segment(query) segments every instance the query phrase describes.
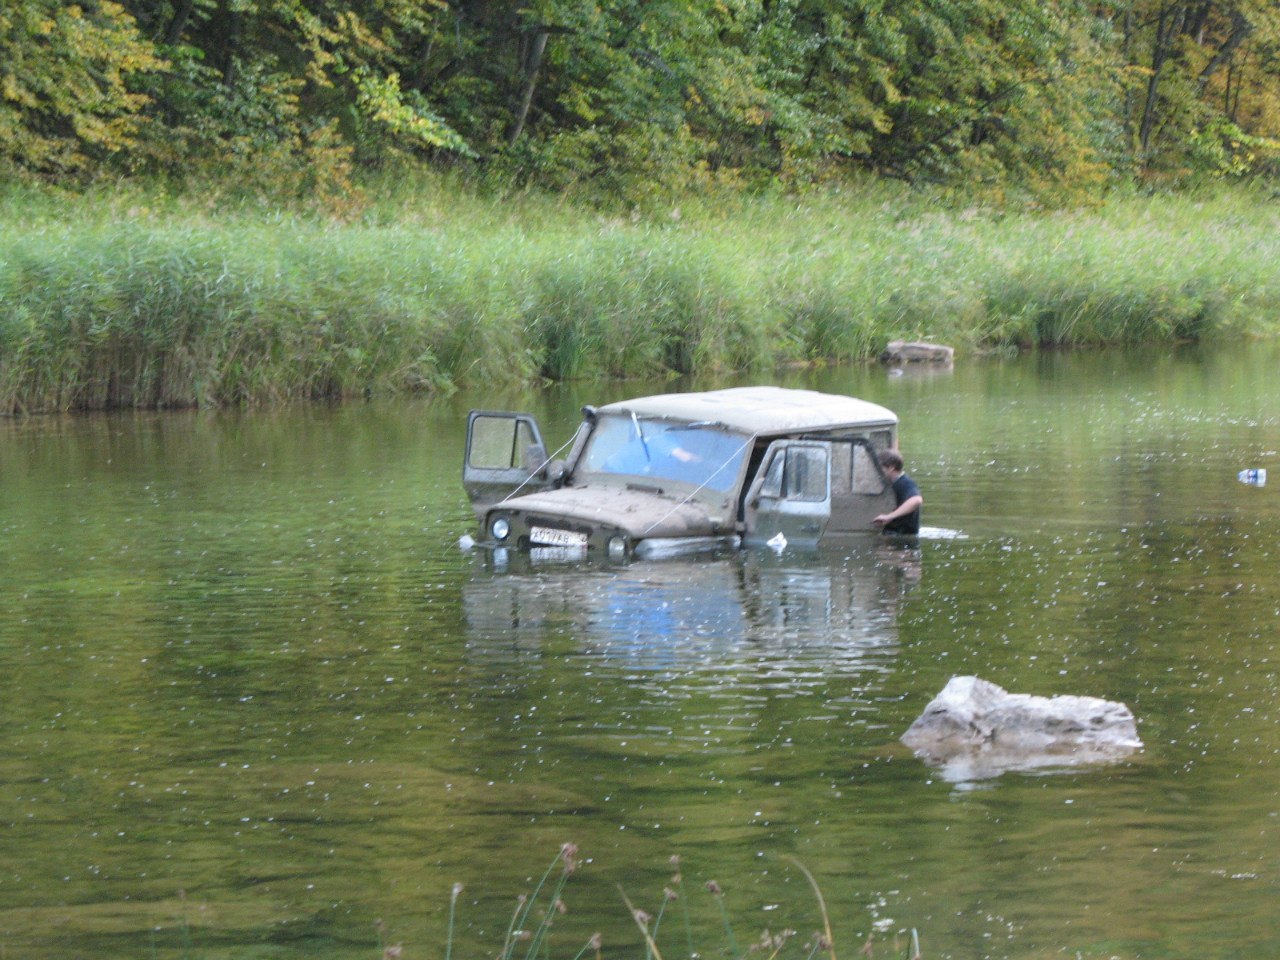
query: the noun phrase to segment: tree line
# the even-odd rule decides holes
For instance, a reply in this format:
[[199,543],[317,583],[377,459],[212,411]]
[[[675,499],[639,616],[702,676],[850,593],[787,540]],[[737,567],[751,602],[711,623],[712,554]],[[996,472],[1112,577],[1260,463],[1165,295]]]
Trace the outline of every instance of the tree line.
[[342,195],[361,169],[458,167],[508,183],[590,191],[636,202],[705,185],[798,186],[861,173],[995,194],[1019,193],[1046,202],[1071,202],[1115,182],[1175,184],[1215,177],[1272,174],[1280,150],[1280,5],[1266,0],[416,0],[7,0],[0,12],[0,171],[9,177],[73,183],[104,176],[221,177],[258,189]]

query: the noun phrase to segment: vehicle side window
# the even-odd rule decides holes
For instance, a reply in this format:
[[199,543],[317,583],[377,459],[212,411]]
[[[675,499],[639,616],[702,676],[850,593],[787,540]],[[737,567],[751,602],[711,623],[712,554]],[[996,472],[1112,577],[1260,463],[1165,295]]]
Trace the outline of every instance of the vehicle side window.
[[509,417],[477,417],[472,424],[469,465],[481,469],[509,469],[515,467],[523,467],[525,452],[536,441],[532,430],[527,422]]
[[870,442],[876,450],[892,449],[893,446],[892,433],[889,429],[871,431],[869,435]]
[[783,494],[783,483],[786,458],[780,455],[773,458],[769,465],[768,472],[762,484],[760,494],[765,497],[781,498]]
[[809,447],[796,447],[787,449],[785,485],[786,497],[793,500],[808,501],[821,501],[827,499],[827,455],[824,449]]
[[885,487],[884,477],[874,459],[874,450],[870,447],[860,444],[854,446],[853,479],[853,492],[859,494],[875,495],[881,493]]
[[759,492],[762,497],[800,501],[825,501],[828,495],[827,449],[812,447],[789,447],[771,460]]

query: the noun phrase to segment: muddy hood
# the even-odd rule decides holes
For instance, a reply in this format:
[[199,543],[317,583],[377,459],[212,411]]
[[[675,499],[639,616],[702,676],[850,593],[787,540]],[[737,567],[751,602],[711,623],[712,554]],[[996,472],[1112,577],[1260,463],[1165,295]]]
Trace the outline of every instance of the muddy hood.
[[722,518],[727,514],[727,504],[709,513],[706,504],[695,500],[682,502],[683,497],[647,489],[584,486],[530,494],[498,504],[495,509],[521,514],[527,519],[553,523],[557,521],[589,525],[593,528],[607,527],[623,531],[634,540],[658,537],[695,537],[732,534],[733,523]]

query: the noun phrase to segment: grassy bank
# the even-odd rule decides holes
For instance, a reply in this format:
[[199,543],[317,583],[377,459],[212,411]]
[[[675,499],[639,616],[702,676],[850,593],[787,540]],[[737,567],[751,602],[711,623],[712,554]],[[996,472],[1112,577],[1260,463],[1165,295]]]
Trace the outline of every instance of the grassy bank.
[[338,222],[249,201],[233,206],[153,193],[108,193],[65,199],[19,193],[0,198],[0,410],[23,411],[260,403],[445,389],[494,379],[617,377],[712,369],[765,368],[792,361],[841,361],[874,355],[892,337],[927,337],[966,347],[1100,344],[1272,332],[1280,311],[1280,203],[1244,192],[1206,199],[1136,198],[1077,213],[1007,215],[949,208],[882,186],[802,198],[731,199],[632,216],[609,216],[539,196],[484,200],[440,182],[369,191],[370,203],[356,222]]

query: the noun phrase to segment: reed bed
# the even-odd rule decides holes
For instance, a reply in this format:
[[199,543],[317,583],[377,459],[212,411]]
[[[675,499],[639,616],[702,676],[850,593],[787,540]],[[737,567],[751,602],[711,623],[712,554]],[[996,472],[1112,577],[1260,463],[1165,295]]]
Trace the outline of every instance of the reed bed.
[[1088,211],[1021,214],[959,207],[878,184],[798,198],[702,198],[680,208],[609,214],[539,196],[482,197],[445,180],[374,188],[361,218],[350,222],[276,208],[252,197],[229,206],[213,198],[124,189],[68,198],[25,192],[0,195],[0,410],[13,413],[135,407],[190,407],[397,395],[495,382],[634,377],[856,360],[876,355],[891,338],[930,338],[968,349],[1105,344],[1274,333],[1280,311],[1280,205],[1268,195],[1240,190],[1206,198],[1126,197]]

